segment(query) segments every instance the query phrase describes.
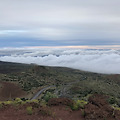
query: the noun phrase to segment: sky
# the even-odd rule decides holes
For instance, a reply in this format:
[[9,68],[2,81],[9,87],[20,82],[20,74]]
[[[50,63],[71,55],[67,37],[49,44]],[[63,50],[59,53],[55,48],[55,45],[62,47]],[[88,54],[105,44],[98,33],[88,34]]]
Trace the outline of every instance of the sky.
[[120,0],[0,0],[0,48],[7,47],[14,47],[37,46],[86,46],[93,45],[91,46],[106,45],[120,45]]

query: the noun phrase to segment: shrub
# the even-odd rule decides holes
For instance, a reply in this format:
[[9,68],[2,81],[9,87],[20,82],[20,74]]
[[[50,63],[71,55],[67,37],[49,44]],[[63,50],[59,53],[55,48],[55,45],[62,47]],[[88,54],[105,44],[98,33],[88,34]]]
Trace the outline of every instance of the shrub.
[[115,107],[115,109],[120,111],[120,107]]
[[35,99],[34,99],[30,101],[34,103],[39,103],[39,101]]
[[71,107],[72,110],[78,110],[79,108],[75,102],[74,103]]
[[7,105],[13,104],[13,101],[4,101],[4,104]]
[[108,100],[109,103],[111,104],[115,104],[117,102],[116,98],[112,97],[111,96]]
[[30,106],[26,108],[26,109],[28,115],[32,115],[33,112],[32,107],[33,106]]
[[86,101],[82,100],[78,100],[74,101],[73,105],[71,107],[72,110],[77,110],[81,108],[84,109],[84,106],[88,103]]
[[51,93],[52,92],[48,92],[44,95],[43,99],[47,102],[52,98],[57,98],[57,96],[56,95]]
[[4,104],[0,103],[0,109],[4,106],[2,105]]
[[117,104],[113,104],[111,105],[114,110],[119,110],[120,112],[120,108]]
[[20,98],[16,98],[15,101],[16,104],[21,104],[23,102]]
[[40,102],[40,106],[46,107],[46,103],[47,104],[45,100],[41,100]]
[[82,100],[77,100],[76,103],[78,107],[83,108],[84,108],[84,106],[88,103],[86,101]]
[[27,100],[24,102],[29,103],[31,102],[31,100]]
[[41,114],[44,116],[52,116],[52,112],[51,112],[50,108],[46,107],[40,107],[39,112]]

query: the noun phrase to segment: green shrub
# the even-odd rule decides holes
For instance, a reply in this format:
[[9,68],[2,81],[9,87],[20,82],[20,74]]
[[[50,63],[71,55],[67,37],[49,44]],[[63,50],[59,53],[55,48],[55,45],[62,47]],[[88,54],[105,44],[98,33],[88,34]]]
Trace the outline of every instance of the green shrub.
[[14,104],[21,104],[23,102],[20,98],[16,98],[14,102],[16,103]]
[[26,108],[26,109],[28,115],[32,115],[33,112],[32,107],[33,106],[30,106]]
[[26,100],[26,103],[30,103],[32,101],[30,100]]
[[81,108],[83,109],[84,107],[87,103],[86,101],[82,100],[78,100],[74,101],[73,105],[71,107],[72,110],[77,110]]
[[35,99],[34,99],[30,101],[34,103],[39,103],[39,101]]
[[108,100],[109,103],[111,104],[115,104],[117,101],[115,97],[110,97]]
[[86,101],[82,100],[77,100],[76,103],[78,107],[83,109],[84,107],[87,103]]
[[45,100],[41,100],[40,102],[40,106],[45,107],[46,107],[47,103]]
[[2,105],[4,104],[0,103],[0,109],[4,106]]
[[49,99],[53,98],[57,98],[57,96],[56,95],[51,93],[52,92],[48,92],[44,95],[43,99],[47,102],[49,101]]
[[120,107],[114,107],[115,110],[119,110],[120,112]]
[[76,103],[73,103],[73,105],[71,107],[72,110],[78,110],[79,108]]
[[7,105],[13,104],[13,101],[4,101],[4,104]]

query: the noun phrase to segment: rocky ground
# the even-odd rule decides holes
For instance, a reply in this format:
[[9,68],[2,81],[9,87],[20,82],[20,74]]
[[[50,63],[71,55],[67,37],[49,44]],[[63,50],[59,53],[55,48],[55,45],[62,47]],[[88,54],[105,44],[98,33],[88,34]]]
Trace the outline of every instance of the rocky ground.
[[[69,99],[65,98],[54,98],[49,100],[46,107],[46,105],[43,105],[36,103],[27,103],[23,105],[13,106],[15,105],[3,105],[0,109],[0,120],[120,120],[120,111],[118,110],[113,109],[108,103],[106,99],[107,99],[107,97],[102,95],[98,95],[96,94],[90,97],[89,96],[88,104],[85,105],[83,109],[79,108],[78,110],[72,110],[70,106],[74,105],[73,104],[73,101]],[[32,112],[27,110],[26,108],[28,107],[31,106],[32,108]]]
[[89,99],[89,103],[85,106],[85,120],[120,120],[120,111],[114,109],[109,105],[107,101],[106,102],[107,97],[102,95],[97,95],[97,94],[93,96],[92,95]]

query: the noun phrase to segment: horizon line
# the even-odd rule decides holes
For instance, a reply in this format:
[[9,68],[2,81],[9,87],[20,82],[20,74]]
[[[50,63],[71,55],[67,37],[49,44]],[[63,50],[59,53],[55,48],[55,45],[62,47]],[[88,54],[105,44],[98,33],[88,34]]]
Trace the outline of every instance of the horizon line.
[[77,49],[75,48],[86,49],[120,49],[120,45],[79,45],[77,46],[29,46],[15,47],[0,47],[0,49],[23,49],[21,48],[25,49],[23,48],[30,49],[28,48],[32,49],[43,48],[70,48]]

